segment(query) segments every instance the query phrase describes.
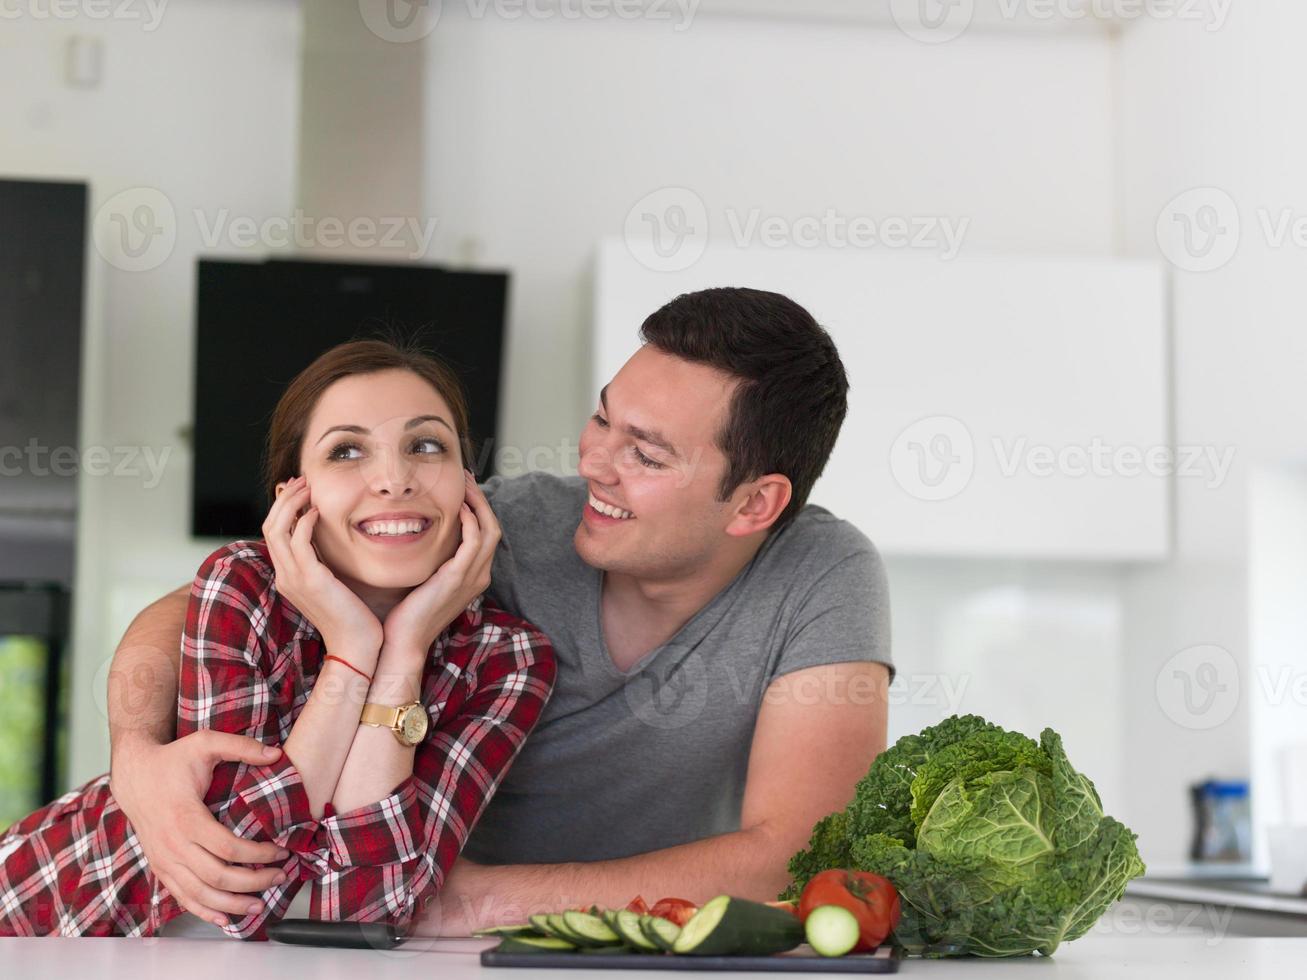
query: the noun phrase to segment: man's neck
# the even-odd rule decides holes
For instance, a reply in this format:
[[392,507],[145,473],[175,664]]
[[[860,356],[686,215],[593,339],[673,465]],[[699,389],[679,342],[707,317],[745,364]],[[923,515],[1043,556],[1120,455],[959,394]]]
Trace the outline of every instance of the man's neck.
[[721,556],[721,560],[705,563],[687,575],[665,579],[646,579],[619,572],[605,572],[601,602],[605,641],[614,662],[620,669],[627,669],[651,651],[669,640],[688,622],[730,584],[749,563],[765,540],[761,538]]

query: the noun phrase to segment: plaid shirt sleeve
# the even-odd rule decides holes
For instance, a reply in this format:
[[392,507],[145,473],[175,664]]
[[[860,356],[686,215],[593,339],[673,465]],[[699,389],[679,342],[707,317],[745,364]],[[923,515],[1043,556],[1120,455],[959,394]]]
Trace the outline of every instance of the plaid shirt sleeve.
[[[272,578],[262,552],[249,542],[237,542],[214,553],[202,565],[193,584],[183,638],[177,730],[178,737],[203,728],[251,736],[269,744],[281,744],[290,731],[291,705],[282,703],[278,693],[289,690],[285,673],[294,668],[271,641]],[[306,875],[306,867],[318,863],[317,828],[299,772],[284,754],[274,764],[222,763],[215,768],[206,801],[216,817],[240,837],[275,842],[291,852],[284,866],[288,881],[264,892],[264,912],[233,919],[223,930],[237,938],[261,937],[264,923],[281,917]]]
[[[432,729],[416,751],[413,775],[401,783],[392,794],[377,803],[346,813],[327,817],[322,824],[331,869],[313,882],[311,908],[313,918],[389,921],[407,932],[444,881],[476,822],[542,712],[552,690],[556,671],[553,649],[543,635],[497,610],[489,610],[446,635],[442,658],[433,657],[424,680],[424,701],[433,719]],[[450,663],[462,663],[462,684],[441,704],[433,675]]]
[[[463,683],[452,690],[442,706],[436,702],[438,663],[434,656],[423,679],[423,700],[434,717],[430,732],[415,754],[414,773],[382,801],[315,821],[300,774],[285,754],[274,764],[223,763],[217,767],[206,800],[216,817],[239,836],[275,842],[291,853],[284,866],[288,880],[263,892],[264,912],[233,918],[223,930],[235,938],[263,938],[266,922],[280,920],[305,879],[313,882],[310,913],[313,918],[388,921],[406,929],[441,883],[505,772],[539,717],[552,689],[556,669],[553,650],[544,636],[497,610],[461,617],[440,642],[445,662],[458,663]],[[270,636],[276,633],[270,571],[262,551],[238,543],[216,553],[201,568],[193,588],[184,638],[177,735],[204,728],[249,735],[269,744],[283,744],[293,723],[293,655],[283,655]]]

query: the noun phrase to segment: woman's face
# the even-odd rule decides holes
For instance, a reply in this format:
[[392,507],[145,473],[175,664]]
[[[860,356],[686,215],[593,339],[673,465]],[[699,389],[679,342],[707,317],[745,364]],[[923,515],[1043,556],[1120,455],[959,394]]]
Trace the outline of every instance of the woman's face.
[[310,503],[320,511],[312,540],[322,561],[345,583],[356,590],[408,589],[422,583],[456,551],[461,539],[460,509],[466,493],[462,459],[452,414],[445,400],[423,379],[410,371],[399,369],[347,377],[332,384],[320,397],[306,428],[300,457],[301,473],[308,483]]

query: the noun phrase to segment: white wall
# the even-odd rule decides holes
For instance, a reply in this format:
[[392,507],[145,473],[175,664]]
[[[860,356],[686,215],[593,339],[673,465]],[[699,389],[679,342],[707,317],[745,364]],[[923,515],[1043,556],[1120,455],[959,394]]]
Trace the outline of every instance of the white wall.
[[[1152,856],[1178,861],[1188,841],[1184,785],[1208,774],[1248,777],[1251,757],[1263,758],[1264,746],[1251,742],[1250,731],[1261,697],[1252,668],[1250,597],[1250,475],[1262,466],[1279,466],[1300,452],[1307,419],[1307,392],[1301,384],[1307,349],[1300,323],[1307,291],[1303,250],[1271,247],[1260,230],[1257,209],[1303,208],[1307,137],[1291,120],[1302,117],[1307,68],[1296,49],[1307,23],[1307,9],[1292,0],[1264,0],[1255,4],[1234,4],[1223,29],[1144,22],[1122,36],[1117,54],[1118,179],[1123,250],[1130,255],[1155,255],[1157,217],[1175,195],[1198,186],[1216,189],[1198,203],[1231,199],[1240,219],[1237,251],[1227,265],[1209,272],[1176,271],[1174,287],[1175,439],[1180,443],[1238,447],[1231,477],[1216,490],[1178,480],[1175,560],[1159,567],[1135,569],[1126,574],[1125,663],[1127,822],[1159,847]],[[1196,644],[1228,649],[1232,659],[1208,657],[1237,695],[1216,705],[1219,715],[1173,717],[1159,705],[1157,682],[1172,656]],[[1236,227],[1223,216],[1221,227],[1232,236]]]
[[1253,804],[1264,827],[1288,824],[1307,826],[1307,546],[1307,470],[1302,466],[1257,469],[1250,482],[1251,519],[1250,564],[1250,615],[1249,680],[1251,689]]
[[727,235],[726,208],[786,216],[821,215],[830,207],[847,216],[944,215],[971,219],[965,249],[1106,253],[1112,246],[1114,189],[1111,170],[1110,43],[1101,36],[970,35],[936,48],[914,42],[891,28],[703,17],[681,34],[659,21],[471,20],[451,3],[429,40],[427,205],[441,220],[437,255],[456,259],[469,242],[483,263],[514,270],[504,440],[517,446],[556,445],[561,433],[575,433],[588,410],[587,345],[591,261],[599,238],[621,233],[628,211],[647,193],[674,184],[703,197],[714,236]]
[[[110,265],[92,248],[88,264],[87,331],[84,352],[83,445],[147,447],[167,463],[157,484],[147,469],[134,476],[80,476],[78,562],[75,585],[73,687],[70,778],[76,782],[107,769],[108,749],[102,670],[131,616],[149,601],[189,580],[214,543],[188,541],[189,454],[177,431],[191,418],[194,259],[201,248],[200,228],[191,215],[195,208],[263,218],[291,214],[297,106],[299,12],[292,0],[226,0],[220,3],[170,3],[155,31],[135,21],[19,18],[0,22],[0,171],[9,176],[77,178],[91,184],[89,221],[104,202],[121,191],[146,185],[167,195],[176,214],[177,244],[165,262],[150,271],[128,272]],[[104,43],[103,83],[93,90],[68,87],[63,77],[66,40],[74,34],[95,37]]]

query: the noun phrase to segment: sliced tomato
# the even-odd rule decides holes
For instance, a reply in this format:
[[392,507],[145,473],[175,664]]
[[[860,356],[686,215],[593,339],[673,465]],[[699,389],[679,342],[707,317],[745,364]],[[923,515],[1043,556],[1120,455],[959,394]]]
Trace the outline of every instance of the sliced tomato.
[[883,877],[867,872],[831,869],[814,876],[805,888],[799,902],[799,917],[803,922],[815,908],[824,905],[838,905],[853,913],[859,924],[860,940],[854,951],[868,952],[877,948],[889,935],[898,923],[901,911],[899,896],[891,883]]
[[626,910],[630,911],[638,915],[642,915],[649,914],[649,908],[642,896],[637,895],[626,907]]
[[650,910],[649,914],[658,917],[665,918],[679,926],[684,926],[694,914],[698,911],[698,907],[686,900],[677,898],[665,898],[658,901]]

